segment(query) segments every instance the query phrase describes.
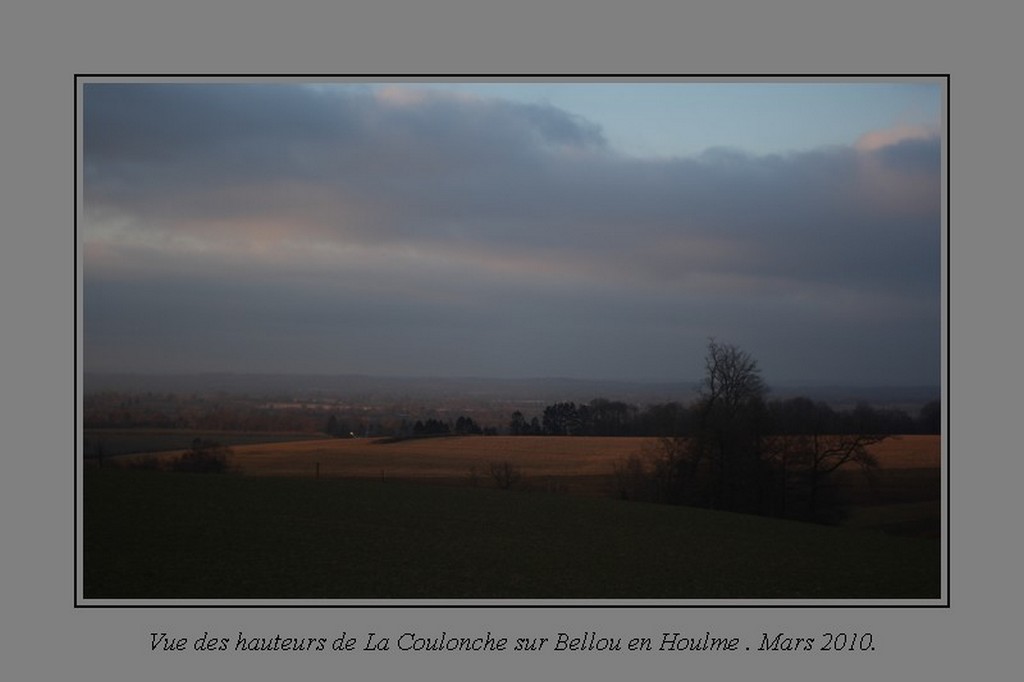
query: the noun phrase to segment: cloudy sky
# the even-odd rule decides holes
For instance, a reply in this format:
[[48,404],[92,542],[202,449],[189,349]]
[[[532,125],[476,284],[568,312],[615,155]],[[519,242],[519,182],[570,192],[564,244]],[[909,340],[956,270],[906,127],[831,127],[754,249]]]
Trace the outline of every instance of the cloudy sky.
[[89,371],[201,371],[680,380],[699,378],[708,337],[738,345],[758,359],[768,383],[936,384],[940,381],[942,202],[942,87],[927,83],[219,83],[87,83],[83,85],[79,216],[84,370]]

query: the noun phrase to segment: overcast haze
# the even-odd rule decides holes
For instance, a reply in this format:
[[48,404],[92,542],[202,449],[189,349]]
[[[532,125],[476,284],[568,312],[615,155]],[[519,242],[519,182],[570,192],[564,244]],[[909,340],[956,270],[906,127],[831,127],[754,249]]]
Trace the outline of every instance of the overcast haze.
[[739,345],[758,359],[767,382],[934,385],[940,382],[942,202],[942,88],[937,84],[363,84],[87,84],[83,85],[80,225],[85,371],[176,372],[206,371],[677,380],[700,377],[707,337]]

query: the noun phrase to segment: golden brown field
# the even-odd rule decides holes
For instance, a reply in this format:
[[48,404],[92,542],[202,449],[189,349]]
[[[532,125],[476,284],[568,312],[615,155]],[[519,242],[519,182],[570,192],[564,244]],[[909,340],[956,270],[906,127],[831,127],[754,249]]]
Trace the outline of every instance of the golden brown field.
[[[233,471],[252,477],[345,478],[412,481],[446,485],[502,486],[491,466],[507,462],[519,477],[517,486],[590,497],[616,495],[614,468],[630,456],[658,451],[659,438],[487,436],[457,436],[391,441],[384,439],[326,439],[231,446],[229,465]],[[942,469],[940,436],[907,435],[890,438],[871,448],[880,466],[872,477],[866,479],[855,464],[844,467],[830,479],[852,512],[846,525],[881,529],[901,534],[937,537],[940,530]],[[157,459],[167,461],[180,456],[180,450],[117,458],[124,462]]]
[[[604,476],[611,473],[614,465],[628,456],[658,449],[658,438],[627,437],[463,436],[404,440],[395,442],[375,439],[330,439],[233,446],[230,461],[232,468],[245,475],[310,476],[326,476],[449,480],[469,477],[474,468],[478,475],[485,475],[491,463],[508,462],[519,468],[526,476],[543,478]],[[939,468],[940,437],[914,435],[890,438],[872,449],[883,469]],[[178,456],[178,451],[155,454],[161,459]]]
[[877,458],[882,469],[892,469],[940,468],[941,436],[935,435],[905,435],[890,438],[869,449]]

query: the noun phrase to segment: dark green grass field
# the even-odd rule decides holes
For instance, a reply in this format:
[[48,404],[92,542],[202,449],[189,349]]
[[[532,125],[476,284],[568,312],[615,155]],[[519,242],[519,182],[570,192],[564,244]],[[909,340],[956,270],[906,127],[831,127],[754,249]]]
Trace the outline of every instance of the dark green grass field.
[[135,598],[230,599],[235,598],[382,599],[630,599],[777,598],[789,601],[812,598],[940,598],[940,546],[938,540],[889,536],[878,532],[828,527],[704,510],[568,496],[465,487],[452,488],[370,480],[328,480],[177,474],[102,468],[84,471],[84,598]]

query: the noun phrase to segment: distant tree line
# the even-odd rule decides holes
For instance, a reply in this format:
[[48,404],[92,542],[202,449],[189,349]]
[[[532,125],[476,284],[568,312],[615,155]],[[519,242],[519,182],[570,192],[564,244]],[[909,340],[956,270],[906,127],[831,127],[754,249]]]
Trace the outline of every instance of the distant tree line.
[[[90,430],[115,429],[166,429],[186,431],[284,431],[326,434],[337,437],[412,437],[420,435],[496,435],[504,418],[504,411],[484,412],[484,420],[464,415],[451,420],[438,417],[436,407],[406,402],[371,404],[358,403],[341,406],[329,406],[316,402],[251,396],[141,393],[105,391],[87,394],[83,402],[83,428]],[[92,443],[86,442],[87,455],[99,458],[100,454]]]
[[354,437],[374,435],[388,435],[401,438],[453,435],[498,435],[497,427],[481,427],[469,416],[459,416],[454,422],[446,421],[437,418],[419,419],[412,423],[405,421],[389,433],[382,433],[379,429],[371,431],[368,425],[362,427],[358,426],[352,427],[351,422],[339,418],[335,415],[330,415],[323,431],[333,437]]
[[[700,399],[689,405],[676,402],[653,404],[642,409],[624,402],[598,398],[587,403],[557,402],[545,407],[541,416],[527,419],[520,410],[513,413],[507,427],[509,435],[686,437],[695,432],[701,423],[704,405]],[[936,400],[925,404],[914,418],[901,409],[877,408],[863,402],[849,410],[836,410],[826,403],[805,397],[794,397],[762,402],[760,418],[765,432],[778,435],[803,433],[811,422],[834,434],[870,433],[877,434],[939,434],[941,421],[940,402]]]

